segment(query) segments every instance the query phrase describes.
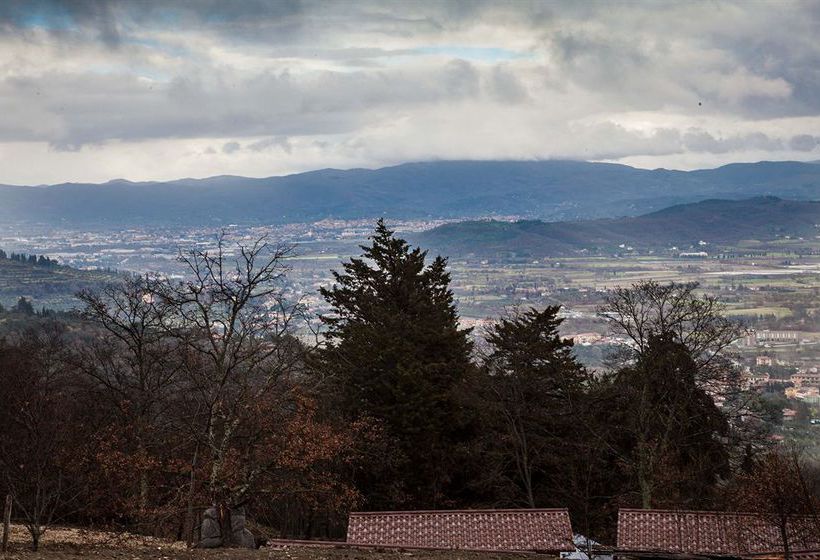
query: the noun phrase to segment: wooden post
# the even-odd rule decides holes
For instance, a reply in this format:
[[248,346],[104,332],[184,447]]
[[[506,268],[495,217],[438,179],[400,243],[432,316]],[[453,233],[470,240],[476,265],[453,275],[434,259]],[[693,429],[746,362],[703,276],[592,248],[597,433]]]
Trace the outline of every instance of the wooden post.
[[6,494],[3,519],[2,551],[3,555],[7,552],[10,535],[10,524],[12,508],[12,498],[11,494]]

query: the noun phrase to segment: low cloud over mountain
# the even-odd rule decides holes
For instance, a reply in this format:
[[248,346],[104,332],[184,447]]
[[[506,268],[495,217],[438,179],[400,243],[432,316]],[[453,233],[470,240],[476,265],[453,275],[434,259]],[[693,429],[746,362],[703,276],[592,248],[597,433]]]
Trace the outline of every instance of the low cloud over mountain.
[[377,167],[398,162],[437,159],[520,159],[563,158],[617,161],[647,167],[689,168],[763,159],[818,159],[820,42],[816,41],[820,10],[815,2],[627,3],[583,3],[459,1],[445,2],[187,2],[61,1],[10,2],[0,8],[0,182],[32,184],[65,180],[102,181],[115,177],[143,180],[229,173],[262,176],[327,167]]

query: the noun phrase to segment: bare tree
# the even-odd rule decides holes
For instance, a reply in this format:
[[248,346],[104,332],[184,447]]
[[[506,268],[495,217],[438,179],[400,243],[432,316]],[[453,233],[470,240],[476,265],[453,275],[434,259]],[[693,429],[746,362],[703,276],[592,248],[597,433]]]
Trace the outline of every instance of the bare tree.
[[[744,537],[763,542],[774,550],[782,549],[785,559],[789,560],[795,550],[815,550],[820,544],[820,518],[817,513],[820,506],[820,477],[816,466],[808,465],[801,451],[793,447],[770,451],[754,465],[752,472],[741,476],[735,482],[733,499],[734,505],[740,509],[757,513],[764,523],[760,525],[752,524],[746,529],[752,532]],[[774,534],[770,529],[775,528]]]
[[0,474],[31,537],[33,550],[37,550],[47,527],[55,522],[71,508],[79,493],[80,478],[72,475],[73,451],[78,448],[83,435],[80,414],[72,390],[72,375],[66,359],[68,351],[62,329],[56,323],[26,330],[12,341],[4,340],[0,352],[0,418]]
[[646,352],[653,336],[671,336],[686,348],[694,360],[698,370],[699,381],[710,384],[715,380],[725,381],[728,374],[725,359],[728,347],[746,332],[743,326],[726,318],[723,313],[725,307],[711,295],[698,295],[698,283],[677,283],[661,284],[653,280],[638,283],[628,288],[618,288],[607,295],[604,303],[598,310],[600,316],[607,320],[615,333],[625,335],[631,342],[634,354],[642,354]]
[[[610,292],[598,312],[609,322],[613,332],[626,337],[630,343],[617,357],[607,392],[611,399],[623,399],[615,408],[612,415],[623,417],[612,424],[632,443],[624,449],[612,449],[636,479],[642,507],[649,507],[661,497],[657,494],[662,485],[683,499],[694,499],[703,494],[728,469],[730,428],[741,419],[748,400],[743,398],[737,370],[728,356],[728,347],[744,333],[743,327],[724,317],[722,304],[710,295],[698,295],[696,283],[663,285],[650,280]],[[732,405],[719,407],[713,402],[716,397]],[[676,465],[686,466],[680,471]]]
[[[149,279],[142,277],[130,277],[117,284],[111,284],[97,291],[85,290],[76,296],[84,303],[83,316],[104,330],[105,336],[93,337],[89,343],[79,348],[77,364],[82,371],[93,379],[101,395],[116,411],[120,425],[127,426],[134,440],[135,453],[144,466],[164,443],[162,424],[168,423],[168,408],[172,403],[172,389],[178,381],[181,364],[176,341],[166,335],[162,310],[153,304],[153,296],[148,292]],[[138,481],[139,509],[144,513],[149,504],[149,470],[143,467],[139,471]]]
[[[248,447],[253,445],[254,436],[247,426],[256,402],[269,399],[278,391],[287,391],[302,362],[304,346],[293,333],[297,322],[303,315],[303,306],[286,297],[285,280],[291,248],[271,245],[263,238],[248,246],[237,244],[233,251],[229,250],[222,234],[214,251],[194,250],[180,253],[179,259],[187,269],[187,279],[179,284],[166,279],[153,279],[149,284],[149,290],[162,314],[165,333],[174,337],[193,355],[196,366],[188,371],[188,390],[193,406],[197,443],[192,461],[192,474],[202,465],[208,465],[207,492],[211,503],[227,509],[241,505],[247,500],[257,479],[266,471],[264,461],[252,462]],[[192,478],[189,506],[194,498],[196,481]],[[229,538],[230,528],[222,527],[223,539]]]

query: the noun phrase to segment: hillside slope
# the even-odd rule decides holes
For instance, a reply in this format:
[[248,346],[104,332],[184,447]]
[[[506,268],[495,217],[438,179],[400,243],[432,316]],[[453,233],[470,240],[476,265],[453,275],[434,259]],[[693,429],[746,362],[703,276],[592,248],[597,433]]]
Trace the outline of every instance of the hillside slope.
[[78,303],[74,296],[81,289],[97,287],[104,283],[116,280],[118,276],[113,273],[81,270],[65,266],[46,267],[7,259],[0,259],[0,303],[6,307],[12,307],[19,297],[23,296],[32,301],[36,309],[43,307],[60,310],[72,308]]
[[496,215],[515,215],[534,219],[567,220],[637,215],[677,204],[712,198],[734,199],[765,195],[807,200],[820,198],[820,165],[794,162],[763,162],[752,164],[736,164],[714,169],[688,172],[638,169],[622,165],[568,161],[443,161],[400,165],[376,170],[355,169],[344,171],[329,169],[287,176],[256,179],[229,176],[148,183],[113,181],[102,185],[66,184],[43,187],[0,186],[0,221],[54,223],[73,226],[114,225],[202,225],[300,222],[331,218],[353,219],[386,216],[393,219],[432,218],[472,218]]
[[746,240],[768,241],[787,236],[811,238],[820,235],[820,201],[793,201],[772,197],[757,197],[745,200],[708,200],[696,203],[675,206],[637,217],[569,222],[521,221],[517,222],[471,221],[444,225],[419,235],[413,240],[449,254],[491,254],[503,252],[550,255],[564,255],[583,249],[610,251],[618,249],[621,244],[642,248],[679,246],[685,248],[703,241],[710,245],[727,246]]

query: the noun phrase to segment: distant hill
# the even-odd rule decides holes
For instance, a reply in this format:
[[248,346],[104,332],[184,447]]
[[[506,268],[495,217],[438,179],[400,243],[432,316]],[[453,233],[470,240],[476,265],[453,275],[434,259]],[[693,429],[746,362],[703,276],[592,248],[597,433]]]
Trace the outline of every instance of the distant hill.
[[739,199],[769,194],[791,199],[813,200],[820,198],[820,166],[811,163],[773,162],[728,165],[717,169],[696,171],[644,170],[622,165],[568,161],[443,161],[405,164],[376,170],[356,169],[344,171],[329,169],[281,177],[258,179],[229,176],[161,182],[135,183],[119,180],[103,184],[65,184],[36,187],[0,186],[0,221],[11,222],[36,222],[73,226],[196,225],[284,223],[332,218],[351,219],[385,216],[394,219],[433,218],[469,218],[510,215],[554,221],[639,215],[673,205],[711,198]]
[[0,304],[8,308],[14,305],[18,298],[23,296],[31,300],[36,309],[43,307],[60,310],[74,307],[78,303],[74,296],[81,289],[97,287],[105,283],[117,280],[119,276],[110,272],[81,270],[65,266],[46,266],[13,260],[6,258],[0,258]]
[[731,246],[743,240],[769,241],[786,236],[811,238],[820,235],[820,202],[784,200],[776,197],[757,197],[744,200],[708,200],[696,203],[679,205],[636,217],[568,222],[521,221],[517,222],[485,221],[471,221],[447,224],[415,236],[412,240],[448,254],[465,254],[488,255],[509,252],[519,254],[551,256],[567,255],[582,249],[616,252],[621,244],[639,248],[678,246],[682,249],[705,241],[711,246]]

